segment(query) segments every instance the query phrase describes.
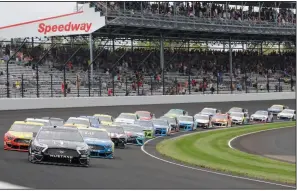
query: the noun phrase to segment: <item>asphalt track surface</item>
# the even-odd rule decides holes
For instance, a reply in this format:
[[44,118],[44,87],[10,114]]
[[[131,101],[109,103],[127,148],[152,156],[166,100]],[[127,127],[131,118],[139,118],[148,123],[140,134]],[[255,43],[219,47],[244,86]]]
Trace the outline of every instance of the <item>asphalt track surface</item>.
[[[129,146],[124,150],[115,150],[115,159],[93,159],[89,168],[42,165],[32,164],[27,161],[27,153],[0,150],[0,181],[35,189],[291,189],[286,187],[236,178],[189,169],[166,163],[148,156],[138,146]],[[295,108],[295,100],[279,100],[277,101],[238,102],[220,103],[177,104],[163,105],[125,106],[82,108],[54,109],[30,110],[22,111],[0,111],[0,134],[4,134],[15,120],[23,120],[28,117],[37,117],[54,116],[66,119],[71,116],[90,115],[97,113],[104,113],[113,115],[115,117],[122,112],[134,112],[138,110],[146,110],[154,112],[158,117],[173,108],[179,108],[187,110],[190,115],[196,114],[205,107],[215,107],[220,109],[224,112],[235,106],[246,108],[252,113],[260,109],[266,109],[273,104],[283,104],[287,105],[291,108]],[[155,139],[146,145],[146,151],[153,154],[157,154],[154,146],[162,139]]]
[[296,163],[296,126],[291,128],[277,129],[276,130],[266,131],[261,132],[240,137],[236,139],[231,142],[233,148],[239,149],[239,150],[253,154],[256,154],[275,159],[292,163]]

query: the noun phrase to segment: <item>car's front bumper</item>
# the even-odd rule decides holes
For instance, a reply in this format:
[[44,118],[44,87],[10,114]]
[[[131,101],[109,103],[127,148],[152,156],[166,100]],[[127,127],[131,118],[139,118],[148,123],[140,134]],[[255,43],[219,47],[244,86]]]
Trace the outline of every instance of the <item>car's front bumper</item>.
[[136,145],[141,146],[144,144],[145,140],[145,138],[143,137],[138,137],[134,136],[136,137],[128,137],[127,142],[127,144],[132,144]]
[[27,152],[28,152],[28,150],[29,144],[15,142],[14,140],[10,141],[6,141],[8,140],[4,141],[4,150],[14,151]]
[[168,133],[167,128],[156,128],[155,127],[154,136],[167,136]]
[[228,126],[227,122],[213,122],[211,123],[212,127],[227,127]]
[[179,124],[179,128],[183,130],[184,131],[192,131],[193,129],[193,124]]

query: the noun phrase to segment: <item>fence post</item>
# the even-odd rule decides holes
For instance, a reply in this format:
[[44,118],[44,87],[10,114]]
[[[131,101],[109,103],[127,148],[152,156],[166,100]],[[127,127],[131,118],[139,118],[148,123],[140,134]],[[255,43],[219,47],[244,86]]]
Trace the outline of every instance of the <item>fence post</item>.
[[80,80],[77,74],[76,79],[76,83],[77,93],[77,97],[80,97]]
[[217,71],[217,94],[219,94],[219,73]]
[[115,88],[114,84],[115,86],[114,81],[114,75],[112,75],[112,94],[114,97],[114,86]]
[[101,77],[99,77],[99,92],[100,98],[102,96],[101,92],[102,86]]
[[50,81],[51,93],[51,97],[53,97],[53,78],[51,77],[53,77],[51,73],[50,76]]
[[66,87],[66,66],[65,64],[63,68],[65,68],[63,70],[64,74],[63,79],[64,87],[64,91],[63,94],[64,92],[64,97],[66,97],[66,91],[67,91],[65,87]]
[[267,88],[268,94],[270,92],[269,81],[268,70],[267,73],[267,86],[266,84]]
[[21,76],[21,93],[23,99],[24,96],[24,82],[23,73]]
[[39,73],[38,69],[39,71],[37,64],[36,67],[36,79],[37,93],[36,91],[37,95],[37,98],[39,98]]
[[153,79],[151,78],[153,78],[151,74],[150,77],[150,82],[151,86],[150,91],[151,89],[151,95],[153,95]]
[[140,93],[139,90],[139,84],[140,80],[139,82],[139,77],[138,75],[137,82],[137,95],[138,97]]
[[280,93],[281,91],[281,86],[280,85],[281,79],[279,77],[278,82],[278,87]]
[[90,70],[90,66],[88,66],[88,89],[89,97],[91,97],[91,81]]
[[175,77],[175,84],[174,82],[176,90],[176,95],[178,95],[179,94],[178,89],[178,84],[177,77]]
[[232,75],[229,77],[231,78],[231,82],[230,86],[231,90],[231,94],[233,94],[233,82]]
[[258,81],[256,76],[256,91],[258,94]]
[[191,78],[190,73],[190,72],[189,70],[188,83],[188,90],[190,95],[191,93],[191,83],[190,76]]
[[202,85],[202,91],[204,95],[205,93],[204,85],[205,83],[205,78],[203,78]]
[[247,94],[248,92],[247,83],[247,79],[246,70],[245,68],[245,88]]

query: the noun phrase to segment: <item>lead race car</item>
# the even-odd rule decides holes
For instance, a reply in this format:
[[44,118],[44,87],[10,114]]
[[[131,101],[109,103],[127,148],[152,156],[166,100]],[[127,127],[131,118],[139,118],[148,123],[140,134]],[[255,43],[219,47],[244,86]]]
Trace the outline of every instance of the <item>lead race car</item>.
[[268,122],[272,123],[273,121],[273,116],[272,112],[270,112],[263,110],[259,110],[257,111],[253,114],[252,114],[250,118],[250,122],[257,122],[270,123]]
[[268,107],[268,112],[270,112],[274,115],[276,115],[281,112],[285,109],[289,109],[289,107],[284,105],[272,105],[269,109]]
[[15,121],[7,132],[4,136],[4,150],[21,151],[27,152],[30,142],[30,140],[34,138],[39,130],[43,125],[42,123],[29,122],[23,121]]
[[151,120],[155,118],[155,115],[152,113],[148,111],[136,111],[135,114],[139,116],[139,120]]
[[49,126],[47,127],[41,127],[35,138],[30,142],[28,156],[28,161],[32,163],[50,164],[61,165],[81,166],[88,167],[90,163],[89,152],[89,147],[84,141],[83,137],[79,132],[77,128],[63,127]]
[[277,115],[277,119],[282,120],[291,120],[295,121],[296,119],[296,110],[290,109],[285,109]]
[[90,149],[90,157],[99,158],[105,158],[112,159],[114,156],[114,144],[109,136],[107,131],[105,129],[99,128],[83,128],[79,127],[78,129],[82,136],[83,136],[84,140],[88,145]]
[[135,121],[139,120],[139,116],[137,114],[133,113],[121,113],[115,120],[114,122],[119,123],[134,124],[135,122]]
[[142,146],[144,144],[145,140],[145,135],[144,128],[141,127],[141,126],[134,124],[124,124],[120,127],[123,127],[124,130],[126,135],[127,135],[127,144],[132,144]]

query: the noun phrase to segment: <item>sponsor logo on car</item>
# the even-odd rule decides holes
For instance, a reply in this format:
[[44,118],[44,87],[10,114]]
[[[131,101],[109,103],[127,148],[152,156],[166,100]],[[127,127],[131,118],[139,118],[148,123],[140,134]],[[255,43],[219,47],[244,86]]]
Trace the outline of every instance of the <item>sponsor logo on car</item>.
[[74,157],[70,156],[58,155],[50,155],[50,157],[55,158],[66,158],[71,159]]

